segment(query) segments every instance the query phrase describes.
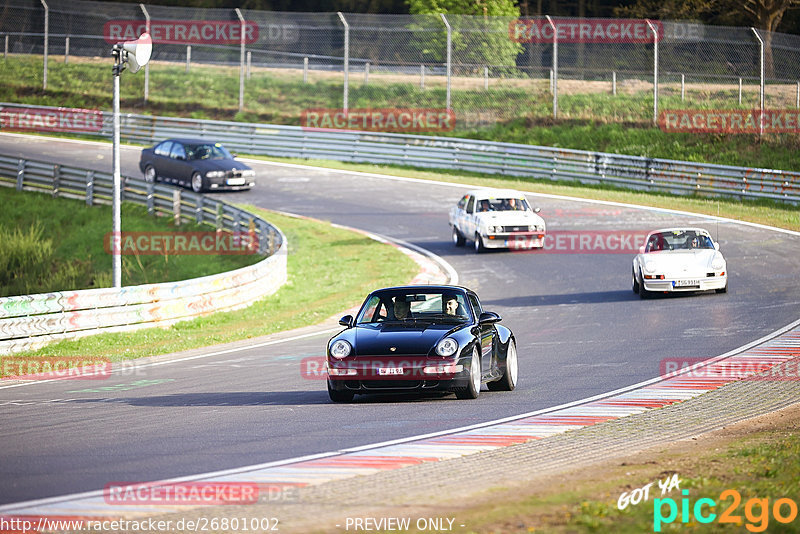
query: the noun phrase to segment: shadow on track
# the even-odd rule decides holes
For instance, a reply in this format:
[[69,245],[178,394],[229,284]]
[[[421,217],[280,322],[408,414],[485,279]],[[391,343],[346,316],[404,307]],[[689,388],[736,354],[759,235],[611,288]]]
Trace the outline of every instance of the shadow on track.
[[142,407],[177,407],[200,406],[249,406],[306,405],[329,404],[330,402],[327,392],[323,389],[318,391],[279,391],[245,392],[197,393],[177,393],[168,395],[132,397],[85,399],[78,399],[72,402],[79,403],[116,403]]

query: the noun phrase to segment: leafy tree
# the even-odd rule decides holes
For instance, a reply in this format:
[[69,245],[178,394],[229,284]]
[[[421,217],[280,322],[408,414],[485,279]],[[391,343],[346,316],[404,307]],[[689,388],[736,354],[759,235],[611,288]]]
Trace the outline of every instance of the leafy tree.
[[[456,15],[447,18],[452,30],[452,51],[454,64],[468,65],[474,70],[486,65],[493,66],[515,66],[517,56],[522,52],[522,46],[509,38],[508,30],[510,20],[520,17],[520,10],[512,0],[407,0],[412,15]],[[443,27],[442,35],[425,35],[426,43],[419,42],[420,47],[428,51],[446,51],[446,34]],[[443,56],[434,59],[441,61],[447,59]],[[461,17],[457,15],[470,15],[473,17]]]

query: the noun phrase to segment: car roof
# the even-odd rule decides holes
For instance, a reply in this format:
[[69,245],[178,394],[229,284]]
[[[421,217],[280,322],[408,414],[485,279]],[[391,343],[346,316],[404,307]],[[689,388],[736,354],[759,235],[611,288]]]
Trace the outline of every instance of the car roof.
[[508,197],[513,198],[526,198],[523,192],[511,189],[503,189],[485,188],[483,189],[474,189],[466,192],[465,194],[468,194],[477,198],[504,198]]
[[220,144],[214,141],[205,139],[189,138],[170,138],[156,144],[160,144],[167,141],[178,142],[182,144]]
[[471,293],[475,292],[463,286],[449,285],[439,285],[421,284],[419,285],[411,285],[387,287],[373,290],[370,294],[381,291],[412,291],[435,292],[444,292],[453,291]]

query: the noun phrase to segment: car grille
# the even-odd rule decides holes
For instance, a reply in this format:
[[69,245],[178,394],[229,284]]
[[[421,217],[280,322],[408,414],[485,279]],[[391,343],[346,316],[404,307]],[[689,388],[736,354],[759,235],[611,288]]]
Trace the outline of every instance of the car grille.
[[502,226],[502,232],[506,233],[515,232],[524,232],[535,231],[535,226],[531,227],[526,225],[520,225],[516,226]]
[[419,389],[424,381],[415,380],[361,380],[362,386],[366,389]]

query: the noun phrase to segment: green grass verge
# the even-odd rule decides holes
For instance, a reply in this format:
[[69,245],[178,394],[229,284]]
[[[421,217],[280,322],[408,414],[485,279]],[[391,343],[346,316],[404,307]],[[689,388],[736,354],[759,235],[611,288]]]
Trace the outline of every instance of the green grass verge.
[[[666,193],[637,192],[609,186],[601,186],[510,177],[501,177],[483,174],[441,170],[429,171],[406,167],[346,163],[326,160],[313,160],[249,156],[261,160],[307,165],[350,171],[356,171],[472,185],[520,189],[537,193],[633,204],[668,209],[689,211],[694,213],[725,217],[793,230],[800,231],[800,207],[768,200],[741,201],[733,199],[674,196]],[[545,210],[541,215],[547,220],[547,214]]]
[[[0,296],[40,293],[55,291],[107,287],[112,286],[112,258],[104,249],[104,240],[112,225],[112,211],[110,206],[98,205],[89,207],[82,201],[29,192],[19,192],[12,188],[0,186]],[[254,255],[124,255],[121,262],[123,286],[183,280],[233,270],[260,261],[261,257]],[[145,207],[124,202],[121,206],[121,227],[123,232],[214,231],[213,226],[184,223],[177,229],[170,218],[149,216]]]
[[[766,135],[762,141],[752,135],[666,133],[652,125],[652,95],[647,89],[613,95],[601,92],[583,92],[579,83],[559,94],[559,119],[553,121],[551,99],[545,83],[529,80],[501,80],[485,91],[480,84],[455,78],[451,98],[453,108],[464,124],[486,120],[495,126],[460,129],[445,135],[712,163],[792,170],[800,169],[796,154],[800,141],[796,134]],[[144,77],[126,75],[121,86],[122,111],[156,115],[297,125],[305,108],[341,108],[342,78],[333,73],[311,73],[309,83],[303,84],[300,71],[255,69],[245,86],[245,108],[238,111],[238,67],[193,65],[187,74],[182,64],[151,63],[149,101],[142,102]],[[67,65],[51,59],[48,66],[48,90],[41,91],[41,57],[15,55],[0,64],[0,101],[94,109],[111,109],[108,62],[75,58]],[[446,99],[444,85],[432,81],[428,89],[418,89],[415,76],[402,77],[372,73],[369,85],[352,78],[348,102],[351,108],[442,108]],[[752,109],[756,104],[751,90],[740,107],[736,88],[689,91],[686,102],[665,84],[659,109]],[[785,101],[771,106],[790,107]]]
[[[459,522],[467,524],[469,533],[584,533],[611,532],[623,534],[654,532],[654,516],[657,510],[660,517],[669,517],[669,504],[659,503],[655,511],[656,499],[675,499],[677,515],[671,523],[662,522],[660,532],[767,532],[771,533],[800,532],[800,516],[787,524],[776,521],[773,508],[777,499],[788,498],[797,506],[800,493],[800,441],[797,436],[797,415],[792,422],[778,424],[768,429],[749,433],[744,437],[738,434],[693,445],[688,451],[679,444],[655,453],[642,454],[606,465],[586,468],[580,473],[571,473],[550,482],[511,492],[508,488],[496,488],[483,497],[481,504],[455,512],[438,509],[437,515],[456,516]],[[618,509],[618,502],[624,491],[628,494],[650,483],[649,499]],[[704,525],[692,515],[696,503],[703,498],[712,500],[717,504],[712,510],[706,501],[701,510],[703,515],[716,514],[714,520]],[[664,482],[677,473],[680,488],[662,494],[656,481]],[[720,517],[729,508],[734,524],[720,523]],[[722,495],[725,490],[735,490],[742,500],[734,507],[734,495]],[[791,516],[790,504],[783,503],[780,512],[785,519]],[[687,522],[682,520],[682,499],[688,499]],[[765,509],[750,499],[762,500],[768,505]]]
[[360,303],[369,291],[377,287],[407,283],[418,270],[416,263],[392,246],[382,244],[356,233],[331,226],[327,223],[284,216],[251,206],[239,206],[263,217],[280,228],[287,237],[289,244],[288,266],[289,280],[276,294],[262,299],[245,309],[218,313],[173,325],[167,328],[151,328],[130,333],[118,334],[107,333],[76,340],[57,343],[36,351],[20,353],[19,357],[32,356],[62,357],[87,355],[118,361],[179,351],[255,337],[317,323],[343,310]]

